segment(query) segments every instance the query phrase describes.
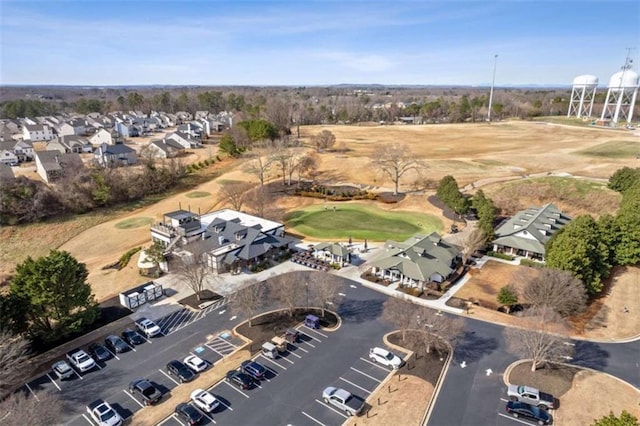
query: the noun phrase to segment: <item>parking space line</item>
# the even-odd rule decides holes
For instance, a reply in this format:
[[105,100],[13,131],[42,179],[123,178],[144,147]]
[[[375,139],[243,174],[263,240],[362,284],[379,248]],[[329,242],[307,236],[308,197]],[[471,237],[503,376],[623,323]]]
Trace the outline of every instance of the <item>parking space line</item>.
[[230,342],[219,337],[216,339],[218,339],[229,345],[230,345],[235,348],[239,347],[238,346]]
[[[228,409],[231,411],[233,411],[233,408],[225,403],[219,399],[217,400]],[[217,384],[207,389],[210,391],[212,391],[217,385]]]
[[40,402],[40,400],[39,399],[35,393],[29,385],[28,383],[25,383],[26,386],[31,393],[34,397],[36,400],[36,401]]
[[46,374],[47,376],[59,391],[61,391],[61,388],[50,375],[49,373]]
[[271,362],[272,363],[285,370],[286,370],[286,367],[283,366],[276,362],[275,361],[263,356],[264,355],[260,355],[260,357],[261,357],[267,361]]
[[246,394],[239,389],[235,386],[226,381],[223,382],[228,385],[230,387],[238,392],[247,398],[250,398],[249,395]]
[[90,425],[94,426],[94,424],[83,412],[82,416]]
[[126,394],[133,400],[141,407],[143,408],[146,406],[139,401],[130,393],[125,389],[122,391]]
[[306,333],[307,332],[299,332],[302,334],[320,343],[322,342],[322,341],[315,337]]
[[500,398],[501,401],[506,402],[510,402],[508,400],[504,398]]
[[226,355],[218,351],[212,347],[205,343],[204,345],[211,350],[219,355],[223,357]]
[[137,352],[134,346],[131,345],[125,341],[125,343],[132,351]]
[[378,383],[382,382],[376,378],[361,371],[352,367],[349,368],[354,371],[355,371],[360,374],[369,378],[377,382]]
[[286,352],[289,354],[290,354],[300,359],[302,358],[301,356],[296,354],[292,352],[287,350]]
[[328,336],[320,332],[315,329],[313,329],[303,325],[304,328],[305,326],[305,329],[317,334],[325,338],[328,338]]
[[107,348],[106,348],[107,350],[115,359],[120,360],[120,359],[117,355],[117,354],[113,352]]
[[325,425],[313,417],[308,414],[304,412],[301,413],[318,424],[322,426],[327,426]]
[[389,373],[390,372],[394,371],[378,364],[379,363],[371,362],[371,361],[364,358],[360,357],[361,360],[368,363],[369,364],[377,367]]
[[291,345],[293,346],[297,349],[298,349],[306,353],[308,353],[308,350],[305,349],[299,346]]
[[177,330],[183,319],[187,317],[192,314],[186,309],[182,310],[184,311],[179,311],[175,318],[171,320],[169,324],[167,326],[168,331],[169,329],[169,334],[172,332]]
[[141,333],[139,333],[142,338],[147,342],[150,344],[152,344],[152,341],[144,335]]
[[314,348],[316,347],[312,344],[305,341],[306,342],[302,342]]
[[81,375],[76,371],[74,367],[72,367],[72,371],[76,374],[76,376],[80,378],[80,380],[84,380],[83,379],[82,375]]
[[[172,419],[174,420],[178,420],[175,417],[175,413],[174,413],[163,420],[156,425],[157,426],[159,426],[163,424]],[[182,424],[179,420],[178,423],[182,425]]]
[[371,390],[369,390],[358,385],[348,380],[341,377],[339,377],[339,379],[365,392],[367,392],[367,394],[371,393]]
[[315,401],[323,406],[327,407],[328,408],[341,416],[346,419],[349,417],[343,413],[335,409],[329,405],[317,399]]
[[201,411],[203,415],[209,419],[209,420],[215,424],[217,424],[217,423],[213,418],[213,417],[201,410],[198,411]]
[[102,367],[98,364],[98,363],[94,361],[95,365],[100,369],[98,370],[102,370],[104,368]]
[[498,415],[509,419],[526,425],[531,425],[531,423],[524,421],[519,419],[502,413],[498,413]]
[[180,385],[180,383],[172,378],[169,374],[165,373],[162,369],[158,369],[158,371],[159,371],[173,382],[177,385]]

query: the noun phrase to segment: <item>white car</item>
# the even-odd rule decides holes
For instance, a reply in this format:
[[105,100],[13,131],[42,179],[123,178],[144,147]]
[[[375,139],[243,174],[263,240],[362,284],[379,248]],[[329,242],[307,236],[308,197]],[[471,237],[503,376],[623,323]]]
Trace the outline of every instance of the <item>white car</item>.
[[135,323],[137,329],[148,337],[153,337],[158,335],[162,333],[161,328],[149,319],[145,318],[139,318]]
[[100,399],[93,402],[87,406],[87,411],[96,423],[101,426],[118,426],[122,425],[123,421],[122,417],[106,402]]
[[204,390],[200,389],[195,389],[191,394],[191,399],[194,404],[200,409],[208,413],[210,413],[218,407],[220,403],[212,394]]
[[397,369],[401,367],[403,362],[401,358],[389,351],[385,349],[379,347],[375,347],[369,350],[369,358],[373,361],[392,368]]
[[202,371],[206,369],[209,365],[207,362],[195,355],[189,355],[191,356],[187,356],[184,360],[184,364],[185,364],[192,370],[197,373]]

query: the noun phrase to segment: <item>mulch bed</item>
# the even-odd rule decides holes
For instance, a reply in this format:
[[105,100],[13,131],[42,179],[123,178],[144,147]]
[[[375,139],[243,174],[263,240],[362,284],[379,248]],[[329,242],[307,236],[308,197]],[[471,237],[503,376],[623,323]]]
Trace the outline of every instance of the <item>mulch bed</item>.
[[520,385],[525,385],[537,388],[552,395],[557,398],[563,395],[572,388],[573,378],[580,370],[579,368],[555,364],[550,364],[543,367],[539,367],[535,372],[531,372],[531,362],[525,362],[518,365],[511,370],[508,379],[509,383]]
[[260,350],[262,343],[271,340],[272,337],[283,334],[289,328],[294,327],[304,321],[307,314],[312,314],[319,317],[321,327],[335,327],[338,322],[337,316],[330,312],[325,310],[325,316],[321,315],[321,310],[316,308],[311,308],[307,309],[299,308],[294,311],[294,315],[290,317],[286,311],[280,311],[272,312],[255,317],[251,322],[252,326],[250,327],[248,321],[240,325],[237,329],[238,333],[253,341],[249,349],[253,354]]
[[377,194],[378,198],[381,202],[390,204],[393,203],[397,203],[403,200],[406,196],[406,194],[402,193],[397,194],[393,194],[393,192],[382,192]]
[[201,294],[199,300],[195,293],[187,297],[182,299],[178,302],[182,305],[186,305],[194,309],[200,309],[199,305],[205,302],[211,301],[215,301],[222,298],[223,296],[209,290],[204,290]]
[[418,331],[406,331],[406,341],[402,341],[402,333],[398,331],[388,336],[389,342],[401,347],[414,351],[413,355],[402,368],[398,370],[398,374],[407,374],[416,376],[434,385],[436,384],[438,379],[442,373],[448,353],[439,353],[432,351],[428,354],[420,353],[416,352],[411,335]]
[[441,201],[436,195],[430,195],[427,199],[432,205],[441,210],[444,217],[451,220],[455,222],[458,221],[462,221],[458,215]]

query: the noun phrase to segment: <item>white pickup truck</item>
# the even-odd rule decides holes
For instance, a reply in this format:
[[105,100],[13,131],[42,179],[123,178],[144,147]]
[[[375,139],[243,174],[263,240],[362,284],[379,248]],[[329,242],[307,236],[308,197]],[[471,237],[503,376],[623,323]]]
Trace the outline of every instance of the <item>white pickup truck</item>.
[[326,387],[323,392],[323,399],[325,403],[332,405],[342,411],[349,416],[355,416],[361,413],[364,407],[364,400],[353,395],[349,392],[343,389],[332,387]]
[[511,401],[520,401],[544,409],[555,409],[555,398],[548,393],[542,392],[535,388],[527,386],[515,385],[509,385],[507,389],[507,395]]
[[121,416],[106,402],[100,399],[99,399],[87,405],[87,411],[91,417],[98,425],[103,426],[119,426],[123,424],[123,420]]
[[76,349],[67,353],[66,356],[70,363],[78,370],[83,373],[91,370],[97,366],[93,358],[90,357],[84,350],[80,349]]

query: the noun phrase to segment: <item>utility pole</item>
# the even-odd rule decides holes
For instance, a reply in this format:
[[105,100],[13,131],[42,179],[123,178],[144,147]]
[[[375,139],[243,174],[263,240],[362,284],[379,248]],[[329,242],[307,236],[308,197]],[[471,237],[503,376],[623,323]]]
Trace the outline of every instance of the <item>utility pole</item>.
[[494,92],[495,79],[498,54],[494,54],[494,62],[493,75],[490,93],[488,112],[488,122],[490,123],[492,119],[491,115],[492,109],[493,92]]

